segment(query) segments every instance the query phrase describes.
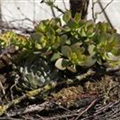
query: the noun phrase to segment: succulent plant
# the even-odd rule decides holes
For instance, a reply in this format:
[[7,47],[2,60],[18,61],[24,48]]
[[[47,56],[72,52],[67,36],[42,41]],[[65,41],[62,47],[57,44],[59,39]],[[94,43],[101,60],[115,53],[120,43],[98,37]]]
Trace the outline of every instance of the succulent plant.
[[[32,58],[33,53],[37,53],[37,54],[33,56],[39,56],[44,58],[53,64],[54,63],[57,68],[61,70],[65,70],[67,69],[73,72],[77,72],[77,71],[76,67],[79,66],[84,68],[88,68],[92,66],[96,63],[101,64],[103,64],[103,62],[107,62],[110,65],[109,63],[113,62],[117,62],[117,64],[119,63],[120,59],[120,35],[116,33],[116,30],[112,29],[108,23],[102,23],[100,22],[96,24],[92,21],[89,21],[81,20],[79,15],[77,13],[74,18],[72,18],[70,13],[68,10],[63,16],[63,20],[65,23],[63,26],[60,18],[57,18],[48,20],[44,20],[39,23],[35,28],[35,33],[34,33],[28,38],[25,37],[14,33],[15,32],[8,32],[0,35],[0,42],[1,46],[5,47],[10,45],[11,44],[18,48],[21,48],[22,52],[22,53],[16,64],[21,64],[22,62],[23,72],[26,69],[24,59]],[[30,72],[30,68],[27,67],[27,71]]]
[[46,84],[52,82],[50,81],[54,81],[57,80],[58,76],[57,77],[57,72],[53,71],[55,72],[51,71],[53,70],[51,65],[49,65],[49,63],[41,58],[38,57],[32,60],[33,61],[27,60],[26,63],[23,65],[25,66],[21,66],[19,67],[20,73],[20,78],[17,85],[17,88],[19,88],[19,90],[32,90],[45,86]]
[[15,44],[13,45],[17,47],[15,48],[19,47],[20,49],[21,45],[23,47],[24,45],[25,47],[27,43],[27,46],[29,42],[25,36],[18,34],[16,34],[16,33],[12,31],[7,31],[9,32],[6,32],[0,35],[0,43],[3,47],[4,48],[10,46],[11,44]]

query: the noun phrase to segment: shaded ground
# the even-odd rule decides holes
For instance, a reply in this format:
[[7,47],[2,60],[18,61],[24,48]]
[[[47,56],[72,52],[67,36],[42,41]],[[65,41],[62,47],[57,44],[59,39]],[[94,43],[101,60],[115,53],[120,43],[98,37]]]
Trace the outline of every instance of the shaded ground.
[[[42,93],[30,98],[24,96],[25,93],[21,93],[13,91],[12,89],[14,85],[12,82],[8,81],[10,75],[9,71],[11,71],[7,65],[7,70],[3,67],[0,69],[2,74],[0,75],[1,85],[1,105],[8,103],[9,104],[9,108],[0,118],[2,120],[6,119],[11,120],[27,119],[31,120],[35,119],[48,120],[69,120],[80,120],[78,119],[85,120],[91,120],[89,119],[98,120],[119,120],[120,112],[120,96],[119,75],[119,69],[110,69],[100,68],[96,67],[84,72],[81,74],[77,74],[75,78],[78,78],[73,82],[69,81],[74,76],[69,76],[69,79],[68,83],[64,82],[54,88],[49,90],[47,94],[43,89]],[[13,97],[13,101],[16,98],[21,99],[18,104],[13,105],[12,101],[12,97]]]

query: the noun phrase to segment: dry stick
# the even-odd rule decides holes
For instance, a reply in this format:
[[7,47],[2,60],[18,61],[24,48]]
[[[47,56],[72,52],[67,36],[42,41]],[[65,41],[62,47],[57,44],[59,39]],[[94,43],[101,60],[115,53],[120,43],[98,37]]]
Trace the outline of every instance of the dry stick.
[[40,118],[38,119],[36,120],[47,120],[47,119],[37,114],[36,116]]
[[0,79],[0,90],[1,90],[3,95],[5,95],[5,89]]
[[91,6],[92,12],[92,17],[94,21],[94,23],[96,19],[94,13],[95,13],[94,8],[94,7],[97,2],[95,2],[92,0],[92,8]]
[[120,98],[119,100],[113,103],[109,103],[109,104],[102,107],[103,108],[98,109],[94,115],[95,116],[96,116],[102,113],[107,111],[108,109],[112,108],[116,105],[120,103]]
[[23,100],[27,98],[27,96],[25,95],[22,96],[16,99],[11,102],[9,102],[9,103],[5,105],[1,105],[0,108],[0,116],[4,114],[6,111],[8,109],[12,106],[19,103]]
[[[48,100],[47,102],[45,102],[39,105],[32,105],[28,107],[23,111],[20,111],[16,113],[11,113],[13,114],[9,113],[11,114],[6,114],[10,117],[13,117],[17,115],[21,115],[25,114],[29,113],[27,114],[35,112],[41,112],[42,110],[46,110],[47,109],[48,111],[49,107],[51,108],[51,104],[50,106],[51,103],[50,104]],[[76,113],[78,112],[74,112],[74,113],[69,114],[65,115],[67,114],[58,116],[55,117],[52,117],[47,119],[46,117],[45,120],[50,120],[59,119],[57,118],[62,119],[70,117],[76,116],[80,115]],[[59,107],[69,112],[70,112],[72,111],[65,109],[67,108]],[[43,118],[44,120],[44,117]]]
[[[114,109],[115,106],[118,106],[118,111],[117,112],[119,112],[120,110],[119,109],[120,107],[118,106],[120,102],[120,99],[115,102],[113,102],[106,105],[103,105],[102,107],[99,108],[96,108],[96,110],[94,114],[87,117],[86,119],[83,120],[91,120],[91,118],[95,118],[96,116],[97,118],[100,117],[100,116],[105,114],[105,119],[107,119],[106,117],[107,112],[108,112],[108,114],[110,114],[111,117],[107,118],[110,119],[112,117],[112,120],[113,120],[113,114],[116,114],[116,113]],[[109,109],[112,112],[112,116],[111,113],[108,112]],[[112,111],[113,111],[113,112]],[[117,120],[118,120],[118,119]]]
[[[21,119],[8,117],[0,117],[0,120],[21,120]],[[30,120],[30,119],[29,118],[29,120]]]
[[64,11],[57,6],[55,5],[53,5],[53,9],[54,8],[63,14],[66,13]]
[[102,13],[106,16],[105,17],[110,25],[112,29],[113,28],[114,30],[114,27],[111,22],[106,12],[105,13],[105,9],[114,1],[112,0],[107,4],[105,8],[103,8],[102,3],[101,4],[100,0],[98,0],[98,4],[99,4],[102,10],[101,12],[104,12]]
[[47,110],[45,109],[49,110],[51,107],[52,106],[54,105],[52,104],[56,104],[56,107],[59,108],[60,108],[69,112],[70,112],[72,111],[64,107],[59,105],[59,107],[56,103],[49,101],[47,101],[43,103],[38,105],[36,104],[28,106],[21,114],[31,113],[32,112],[37,112],[35,111],[40,112],[43,110]]
[[56,18],[56,15],[53,7],[51,5],[50,7],[51,11],[54,18]]
[[[108,3],[107,4],[104,8],[102,6],[102,11],[98,14],[100,14],[105,11],[105,9],[115,0],[112,0]],[[101,0],[97,0],[98,3],[102,5],[100,1]]]
[[63,4],[66,11],[68,10],[66,6],[65,1],[63,0]]
[[[7,116],[11,117],[19,115],[28,114],[26,113],[40,112],[47,109],[51,106],[51,102],[50,104],[48,101],[41,104],[39,104],[29,105],[29,106],[18,111],[17,112],[13,111],[13,113],[9,112],[11,113],[7,113]],[[23,111],[23,109],[24,109],[24,110]]]
[[49,91],[55,87],[56,87],[57,83],[56,85],[56,82],[52,82],[46,85],[42,88],[34,89],[36,90],[28,91],[27,93],[20,97],[15,99],[11,102],[9,102],[9,103],[5,105],[1,105],[0,108],[0,116],[4,114],[8,109],[14,105],[18,104],[22,101],[28,98],[30,98],[40,94],[43,92],[45,92]]
[[94,73],[96,72],[91,69],[90,68],[87,72],[81,75],[76,76],[77,81],[80,81],[94,74],[96,74]]
[[23,114],[30,113],[34,111],[39,111],[39,112],[43,110],[48,109],[46,108],[50,106],[50,103],[48,101],[41,104],[37,105],[32,105],[27,107],[22,113]]
[[117,66],[113,68],[108,68],[107,67],[106,72],[116,72],[120,71],[120,66]]
[[77,112],[73,112],[69,114],[62,115],[53,117],[46,119],[47,120],[53,120],[60,119],[64,119],[72,117],[77,117],[76,120],[78,118],[79,120],[78,115],[80,118],[80,115],[82,115],[86,112],[98,101],[99,101],[99,99],[100,98],[94,99],[86,109],[85,108],[84,106],[85,111],[84,109],[84,111],[80,110],[81,109],[83,108],[78,109],[81,111],[83,112],[78,113],[78,110],[77,111]]
[[[52,4],[52,8],[54,8],[63,14],[66,13],[64,11],[54,4]],[[51,6],[48,1],[47,3],[45,0],[42,0],[41,3],[44,3],[48,5],[49,6]]]
[[[40,112],[44,110],[50,110],[53,106],[54,108],[54,102],[48,101],[43,102],[45,103],[40,104],[36,104],[30,105],[23,110],[23,109],[17,112],[12,111],[14,112],[12,114],[11,112],[6,114],[10,117],[11,117],[19,115],[21,115],[29,113],[29,114],[32,113],[36,112]],[[58,104],[55,109],[58,108],[60,108],[69,112],[70,112],[72,111],[62,106],[58,106]]]
[[82,80],[86,79],[86,78],[91,76],[95,74],[95,73],[96,72],[91,69],[90,68],[87,72],[80,75],[75,76],[75,79],[72,80],[68,78],[67,81],[65,80],[61,82],[58,83],[58,85],[62,85],[66,83],[68,84],[66,85],[71,85],[75,83],[76,82],[82,81]]
[[67,114],[66,114],[53,117],[45,118],[45,120],[55,120],[58,119],[56,120],[61,119],[59,120],[63,119],[64,119],[77,116],[80,115],[76,112],[73,113]]
[[79,114],[75,120],[77,120],[85,113],[96,103],[97,99],[93,100],[89,106],[83,111]]

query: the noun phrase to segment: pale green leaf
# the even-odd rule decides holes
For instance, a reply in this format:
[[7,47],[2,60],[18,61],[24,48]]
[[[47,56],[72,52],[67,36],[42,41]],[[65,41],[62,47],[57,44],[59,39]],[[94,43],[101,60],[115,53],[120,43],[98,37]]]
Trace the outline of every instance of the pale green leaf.
[[60,70],[65,70],[66,68],[67,67],[63,66],[63,58],[59,58],[55,63],[56,68],[58,68]]
[[72,51],[70,47],[68,46],[63,46],[61,49],[61,51],[64,56],[69,58],[71,55]]
[[63,15],[63,18],[64,22],[68,23],[67,22],[71,19],[71,13],[72,12],[68,11]]

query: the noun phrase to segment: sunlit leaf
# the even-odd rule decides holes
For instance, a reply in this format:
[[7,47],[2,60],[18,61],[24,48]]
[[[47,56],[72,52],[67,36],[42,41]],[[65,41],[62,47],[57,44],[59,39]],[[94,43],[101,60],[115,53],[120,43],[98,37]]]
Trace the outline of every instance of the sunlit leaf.
[[89,67],[93,66],[96,62],[97,60],[92,58],[91,56],[87,56],[85,61],[83,62],[82,62],[81,66],[85,67]]
[[93,45],[89,45],[88,50],[89,53],[92,57],[95,53],[95,49],[94,51],[95,48],[95,45],[91,44]]
[[76,65],[70,65],[72,66],[68,66],[67,69],[72,72],[74,73],[77,72],[76,67]]
[[71,18],[71,13],[72,12],[69,11],[65,12],[65,14],[63,16],[64,23],[65,21],[67,23]]
[[66,66],[63,66],[63,61],[64,59],[63,58],[60,58],[55,62],[55,66],[60,70],[65,70],[66,68]]
[[74,19],[76,23],[79,23],[81,19],[81,15],[78,13],[76,13]]
[[108,52],[107,55],[107,59],[113,61],[118,61],[120,58],[120,56],[116,56],[114,55],[110,52]]

